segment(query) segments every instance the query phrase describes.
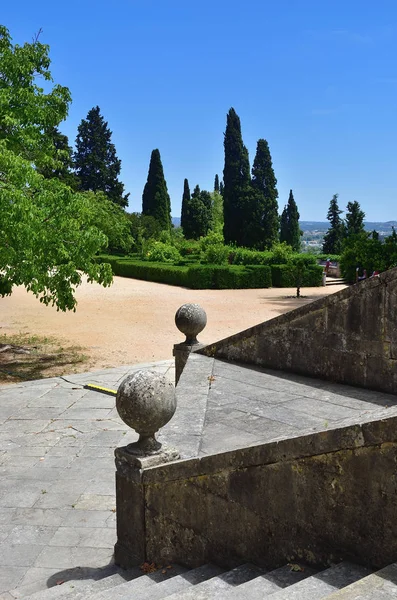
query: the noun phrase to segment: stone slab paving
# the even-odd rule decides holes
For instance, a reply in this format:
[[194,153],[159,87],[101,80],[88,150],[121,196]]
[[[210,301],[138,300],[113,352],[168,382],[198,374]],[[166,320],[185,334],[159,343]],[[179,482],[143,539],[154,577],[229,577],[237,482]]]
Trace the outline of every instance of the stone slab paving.
[[[12,600],[70,579],[98,579],[109,573],[115,540],[114,449],[138,438],[117,416],[114,397],[83,389],[83,384],[92,383],[116,389],[125,376],[141,368],[154,370],[174,380],[175,371],[171,360],[5,386],[0,388],[0,600]],[[231,363],[192,354],[177,387],[178,408],[174,417],[158,437],[179,449],[182,458],[222,452],[284,438],[389,416],[397,414],[397,396]]]
[[115,390],[125,376],[141,368],[163,373],[174,383],[175,372],[172,360],[117,368],[101,371],[34,381],[0,387],[0,600],[10,600],[71,578],[96,579],[111,562],[116,535],[115,531],[114,452],[115,447],[134,441],[138,438],[120,419],[115,410],[115,397],[84,389],[83,384],[93,383]]
[[196,354],[191,354],[177,388],[178,409],[174,417],[162,431],[162,437],[179,449],[183,458],[188,458],[233,450],[244,447],[363,422],[397,415],[397,396],[287,373],[223,361]]

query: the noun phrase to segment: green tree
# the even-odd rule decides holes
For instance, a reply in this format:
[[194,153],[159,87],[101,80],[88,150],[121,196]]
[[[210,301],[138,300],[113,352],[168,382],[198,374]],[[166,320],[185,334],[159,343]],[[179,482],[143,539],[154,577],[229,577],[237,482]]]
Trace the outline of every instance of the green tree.
[[204,190],[200,190],[200,186],[196,185],[189,201],[187,207],[183,230],[186,239],[198,239],[201,237],[206,236],[212,227],[212,201],[211,194]]
[[240,119],[232,107],[228,112],[226,130],[224,138],[225,161],[223,173],[223,177],[224,187],[223,191],[224,209],[224,239],[227,244],[234,243],[241,246],[244,238],[244,226],[247,218],[246,209],[246,200],[250,185],[250,171],[248,153],[247,149],[243,144]]
[[130,220],[124,209],[113,202],[102,192],[84,192],[84,196],[91,205],[91,216],[87,222],[96,227],[106,235],[107,239],[107,251],[111,253],[122,253],[127,254],[131,251],[134,241],[131,232],[131,227]]
[[181,227],[184,232],[186,227],[186,223],[189,218],[189,204],[191,199],[191,195],[188,181],[185,177],[184,184],[184,189],[182,198],[181,213]]
[[53,144],[53,153],[52,160],[41,166],[37,166],[37,171],[47,179],[54,178],[58,178],[75,190],[78,188],[79,184],[77,177],[73,171],[73,152],[69,144],[67,136],[61,133],[57,126],[48,129],[47,133]]
[[163,170],[160,153],[158,149],[152,150],[149,168],[147,181],[144,188],[142,200],[142,214],[152,216],[160,223],[163,230],[171,230],[171,205]]
[[[23,285],[45,304],[55,304],[60,310],[75,309],[74,291],[81,282],[83,273],[87,275],[89,280],[108,285],[112,281],[110,265],[100,265],[95,262],[94,255],[107,244],[106,236],[92,225],[92,208],[85,195],[76,193],[58,177],[48,179],[39,173],[40,168],[57,169],[51,132],[67,116],[70,94],[69,89],[53,83],[50,71],[49,47],[39,42],[38,35],[32,43],[26,43],[22,46],[14,45],[6,27],[0,26],[0,240],[0,271],[1,275],[0,296],[11,292],[14,285]],[[46,82],[46,92],[38,83],[41,78]]]
[[212,228],[215,233],[222,234],[222,238],[223,236],[224,219],[223,214],[223,199],[222,195],[218,192],[214,191],[211,195],[212,201]]
[[256,199],[257,207],[250,219],[256,222],[259,218],[258,226],[256,228],[256,239],[251,239],[251,244],[253,247],[270,249],[278,240],[279,234],[278,197],[277,184],[277,180],[274,173],[268,142],[264,139],[259,139],[257,143],[257,149],[252,170],[252,186],[256,193]]
[[214,192],[218,192],[219,194],[219,179],[218,174],[215,175],[214,186]]
[[364,225],[365,213],[361,210],[360,205],[357,201],[347,203],[346,215],[345,220],[345,236],[348,238],[354,235],[357,235],[364,232]]
[[222,195],[223,197],[224,191],[224,186],[223,181],[220,181],[219,186],[219,191],[220,195]]
[[301,231],[299,225],[299,212],[291,189],[290,192],[288,202],[283,211],[280,223],[280,241],[285,242],[292,247],[293,250],[298,252],[300,250],[301,240]]
[[344,228],[343,221],[340,216],[343,211],[339,209],[338,202],[338,194],[335,194],[330,202],[327,217],[330,223],[330,227],[324,237],[322,252],[329,254],[340,254],[344,235]]
[[84,191],[103,191],[110,200],[123,207],[127,207],[129,194],[124,195],[124,186],[118,179],[121,167],[121,161],[117,158],[115,146],[111,141],[112,133],[100,112],[100,108],[96,106],[89,111],[86,119],[82,120],[78,128],[74,158],[76,173],[80,183],[80,189]]

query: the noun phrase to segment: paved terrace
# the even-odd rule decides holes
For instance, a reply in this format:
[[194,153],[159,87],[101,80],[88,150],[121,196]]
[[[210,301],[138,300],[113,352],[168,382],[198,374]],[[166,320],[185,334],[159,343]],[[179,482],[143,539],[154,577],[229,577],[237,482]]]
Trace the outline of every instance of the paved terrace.
[[[148,368],[164,374],[173,380],[174,370],[171,360],[155,363],[17,384],[0,388],[0,600],[11,600],[69,579],[99,578],[109,572],[115,540],[114,448],[138,439],[121,421],[114,408],[115,398],[83,389],[83,383],[94,383],[115,389],[125,376],[140,368]],[[179,449],[182,457],[199,456],[346,425],[397,414],[397,396],[229,363],[198,355],[191,355],[178,387],[178,410],[172,421],[164,429],[161,437]]]

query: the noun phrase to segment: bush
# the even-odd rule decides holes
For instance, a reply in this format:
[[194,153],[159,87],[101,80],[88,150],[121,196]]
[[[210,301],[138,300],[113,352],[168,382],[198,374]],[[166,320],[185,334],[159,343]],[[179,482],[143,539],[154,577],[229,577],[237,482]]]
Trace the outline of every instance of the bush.
[[[290,264],[283,264],[279,265],[271,265],[271,272],[272,286],[281,288],[286,287],[297,287],[295,268]],[[321,266],[315,265],[310,265],[305,269],[303,270],[301,284],[302,287],[316,287],[322,285],[322,276],[323,270]]]
[[200,245],[199,241],[193,240],[186,240],[184,239],[177,243],[177,247],[182,257],[194,257],[194,256],[198,258],[200,255]]
[[152,262],[169,263],[173,263],[181,259],[181,256],[177,248],[170,244],[158,241],[151,240],[148,244],[143,259]]
[[205,252],[209,246],[214,245],[223,245],[224,243],[224,239],[222,234],[211,231],[207,236],[203,237],[201,237],[199,243],[201,252]]
[[202,261],[208,264],[212,264],[216,265],[227,264],[230,252],[228,247],[221,244],[210,244],[202,254]]
[[202,266],[190,267],[188,273],[188,287],[195,289],[230,289],[253,288],[262,288],[271,287],[271,272],[268,266],[249,267],[233,266],[200,265]]

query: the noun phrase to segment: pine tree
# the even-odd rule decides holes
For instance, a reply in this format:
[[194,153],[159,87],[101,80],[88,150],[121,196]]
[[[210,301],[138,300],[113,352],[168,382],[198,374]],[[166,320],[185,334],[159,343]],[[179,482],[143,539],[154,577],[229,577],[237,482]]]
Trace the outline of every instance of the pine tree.
[[196,185],[190,199],[187,204],[186,216],[184,221],[183,232],[186,239],[199,239],[199,238],[207,235],[212,226],[212,200],[211,195],[208,191],[200,190],[200,186]]
[[168,192],[159,150],[152,150],[149,168],[147,181],[144,188],[142,199],[142,214],[153,216],[160,224],[164,230],[170,230],[171,226],[171,207],[170,198]]
[[356,235],[364,232],[364,223],[365,213],[361,210],[360,205],[357,201],[347,203],[345,223],[345,236],[348,238],[353,235]]
[[76,140],[76,150],[74,157],[76,174],[80,182],[80,189],[86,191],[103,191],[110,200],[123,207],[127,207],[129,194],[124,195],[124,186],[118,179],[121,167],[121,161],[117,158],[115,147],[111,140],[112,133],[100,113],[100,109],[97,105],[89,111],[86,119],[82,120],[78,128],[78,134]]
[[327,254],[340,254],[342,248],[342,244],[344,233],[344,229],[343,222],[340,216],[343,211],[339,209],[338,202],[338,194],[335,194],[330,202],[327,217],[330,223],[330,227],[324,237],[324,239],[322,251]]
[[223,174],[224,190],[223,188],[224,208],[224,237],[226,243],[235,243],[238,245],[242,245],[244,238],[244,225],[246,221],[246,201],[250,188],[250,171],[248,153],[247,149],[244,145],[242,140],[240,119],[233,108],[228,111],[226,131],[224,139],[225,159]]
[[76,176],[72,171],[73,166],[72,149],[69,145],[68,138],[67,136],[61,133],[58,127],[51,127],[48,133],[53,145],[53,161],[43,166],[37,167],[37,171],[47,179],[56,178],[68,185],[75,190],[78,186],[78,181]]
[[293,250],[298,252],[300,250],[301,240],[301,231],[299,225],[299,217],[300,217],[296,203],[293,196],[292,190],[290,191],[288,202],[284,209],[281,217],[280,240],[281,242],[285,242],[292,247]]
[[277,180],[274,173],[268,142],[264,139],[259,139],[257,143],[257,149],[252,170],[252,187],[256,193],[256,197],[254,201],[257,205],[252,207],[253,213],[250,218],[256,225],[256,229],[254,237],[251,236],[251,245],[260,248],[270,248],[278,241],[279,231],[279,227],[278,204],[277,199],[278,195],[277,186]]
[[182,200],[181,211],[181,228],[185,233],[186,226],[188,227],[187,223],[189,216],[189,204],[191,197],[191,195],[188,181],[185,177],[184,184],[184,188]]
[[214,190],[215,192],[219,192],[219,179],[218,174],[215,175],[214,186]]

